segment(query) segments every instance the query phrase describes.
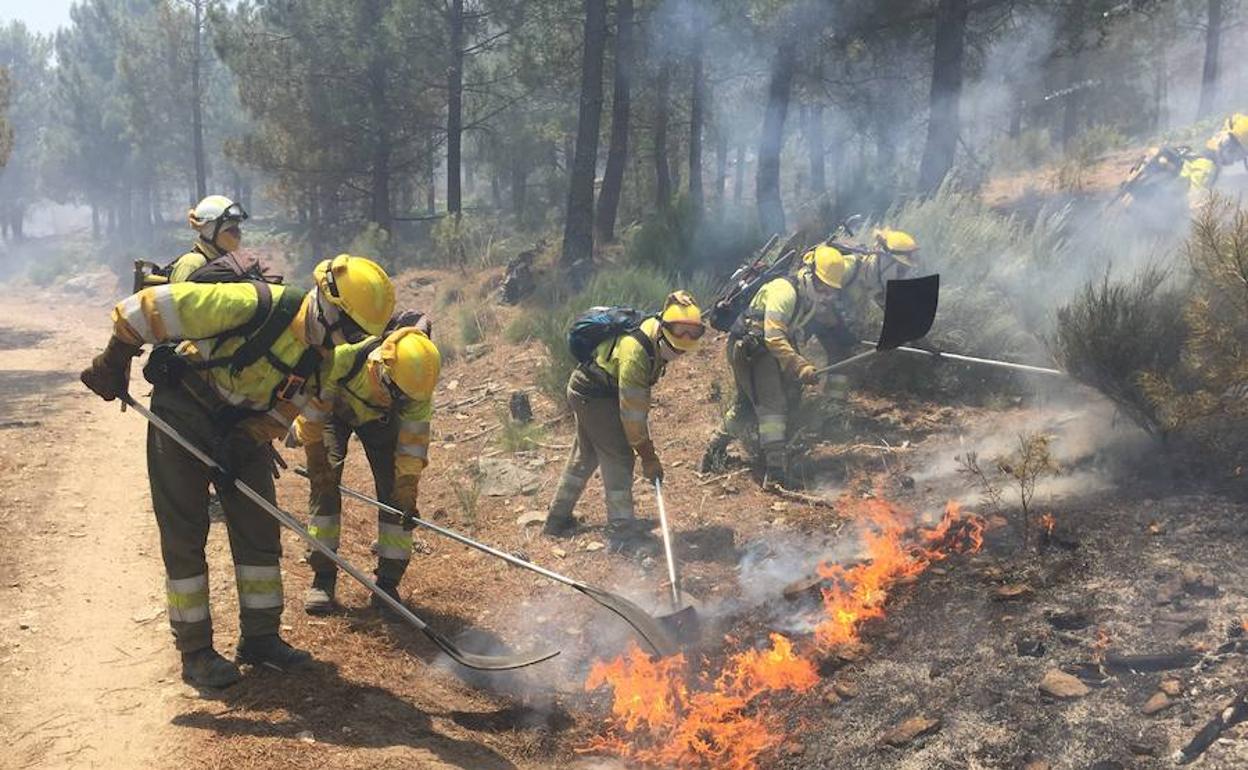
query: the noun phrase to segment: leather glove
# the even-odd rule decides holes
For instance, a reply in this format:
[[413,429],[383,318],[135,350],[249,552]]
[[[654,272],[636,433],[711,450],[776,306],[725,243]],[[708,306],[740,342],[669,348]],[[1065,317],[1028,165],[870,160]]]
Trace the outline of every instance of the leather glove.
[[416,503],[420,476],[408,475],[396,477],[393,498],[393,506],[403,511],[401,523],[406,530],[410,531],[416,528],[415,520],[421,518]]
[[799,381],[802,385],[813,385],[819,383],[819,375],[814,365],[807,363],[800,366],[798,370],[797,377]]
[[642,475],[649,483],[662,479],[664,475],[663,468],[652,441],[648,440],[636,448],[636,453],[642,464]]
[[80,374],[80,381],[87,387],[106,401],[111,401],[128,392],[128,366],[133,358],[140,354],[142,348],[125,342],[114,335],[109,341],[104,351],[93,359],[91,365]]
[[319,499],[333,496],[338,492],[336,479],[330,464],[326,445],[321,442],[306,444],[304,448],[306,456],[308,475],[312,497]]

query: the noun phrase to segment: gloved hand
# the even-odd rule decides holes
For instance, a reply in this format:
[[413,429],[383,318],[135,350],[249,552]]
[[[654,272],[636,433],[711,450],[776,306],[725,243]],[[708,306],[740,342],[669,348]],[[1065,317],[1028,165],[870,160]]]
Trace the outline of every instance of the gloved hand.
[[402,518],[402,526],[407,531],[412,531],[417,527],[416,520],[421,518],[418,508],[413,507],[404,511]]
[[128,392],[127,368],[131,360],[141,352],[141,348],[125,342],[113,335],[102,353],[94,358],[90,367],[82,371],[79,381],[106,401],[111,401]]
[[636,453],[642,464],[642,475],[649,482],[662,479],[664,475],[663,468],[652,441],[648,440],[636,448]]
[[323,442],[305,444],[304,448],[307,462],[307,468],[311,494],[315,498],[331,497],[337,493],[337,480],[329,462],[327,447]]
[[803,385],[813,385],[819,383],[819,375],[814,365],[807,363],[799,367],[797,375],[799,382]]
[[410,531],[416,527],[415,519],[419,519],[420,515],[416,503],[418,492],[419,476],[413,475],[404,475],[396,478],[395,483],[392,503],[393,507],[400,509],[403,513],[401,522],[405,529]]

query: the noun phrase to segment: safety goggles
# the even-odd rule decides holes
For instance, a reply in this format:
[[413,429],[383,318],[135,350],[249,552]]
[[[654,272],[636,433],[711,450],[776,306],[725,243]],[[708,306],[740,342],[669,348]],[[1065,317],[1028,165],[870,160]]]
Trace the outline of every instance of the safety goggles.
[[240,223],[248,219],[249,216],[240,203],[233,203],[223,211],[218,219],[224,222],[233,222]]
[[662,324],[663,328],[673,336],[680,339],[692,341],[696,341],[702,338],[706,331],[706,327],[700,323],[685,321],[680,321],[668,322],[664,321]]

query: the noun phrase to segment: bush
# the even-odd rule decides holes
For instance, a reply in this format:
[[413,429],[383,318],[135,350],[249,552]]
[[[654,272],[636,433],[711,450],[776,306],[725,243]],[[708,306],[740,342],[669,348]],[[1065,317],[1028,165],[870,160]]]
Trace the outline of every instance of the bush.
[[[55,251],[32,261],[27,271],[27,275],[32,283],[45,288],[62,281],[81,271],[84,265],[78,253],[72,250]],[[130,282],[126,281],[128,287]]]
[[1184,318],[1184,294],[1168,283],[1169,274],[1157,268],[1146,268],[1127,281],[1112,281],[1108,272],[1101,280],[1088,283],[1078,297],[1057,311],[1057,329],[1050,342],[1053,352],[1065,370],[1075,379],[1098,390],[1117,405],[1120,410],[1153,436],[1164,440],[1172,428],[1146,387],[1147,377],[1155,383],[1169,381],[1177,375],[1187,328]]
[[493,224],[486,219],[462,212],[458,217],[446,216],[438,220],[431,230],[431,237],[433,244],[433,264],[440,267],[477,268],[493,267],[506,261],[509,255],[505,240],[501,239]]
[[357,256],[365,257],[378,263],[389,272],[394,272],[394,264],[390,256],[392,241],[390,233],[374,222],[369,222],[363,229],[353,237],[346,249],[347,253]]
[[625,254],[628,263],[647,266],[669,274],[690,275],[696,272],[726,273],[748,258],[766,240],[751,221],[741,218],[719,221],[711,219],[712,214],[704,213],[700,217],[686,198],[682,196],[672,206],[662,209],[649,217],[625,236]]
[[460,346],[464,348],[482,342],[488,334],[497,329],[498,321],[491,305],[479,306],[475,305],[462,305],[457,308],[455,315],[455,322],[458,330]]
[[509,453],[532,450],[545,437],[545,429],[539,424],[531,421],[526,423],[513,420],[506,411],[501,409],[496,412],[501,428],[498,438],[498,444],[500,448]]

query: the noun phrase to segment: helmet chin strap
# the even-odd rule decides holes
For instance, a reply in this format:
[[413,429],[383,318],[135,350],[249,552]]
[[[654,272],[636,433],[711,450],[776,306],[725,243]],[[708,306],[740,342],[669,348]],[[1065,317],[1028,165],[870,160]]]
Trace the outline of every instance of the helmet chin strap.
[[665,362],[670,362],[681,356],[681,351],[675,349],[668,340],[665,335],[661,333],[657,345],[657,351],[661,359]]

